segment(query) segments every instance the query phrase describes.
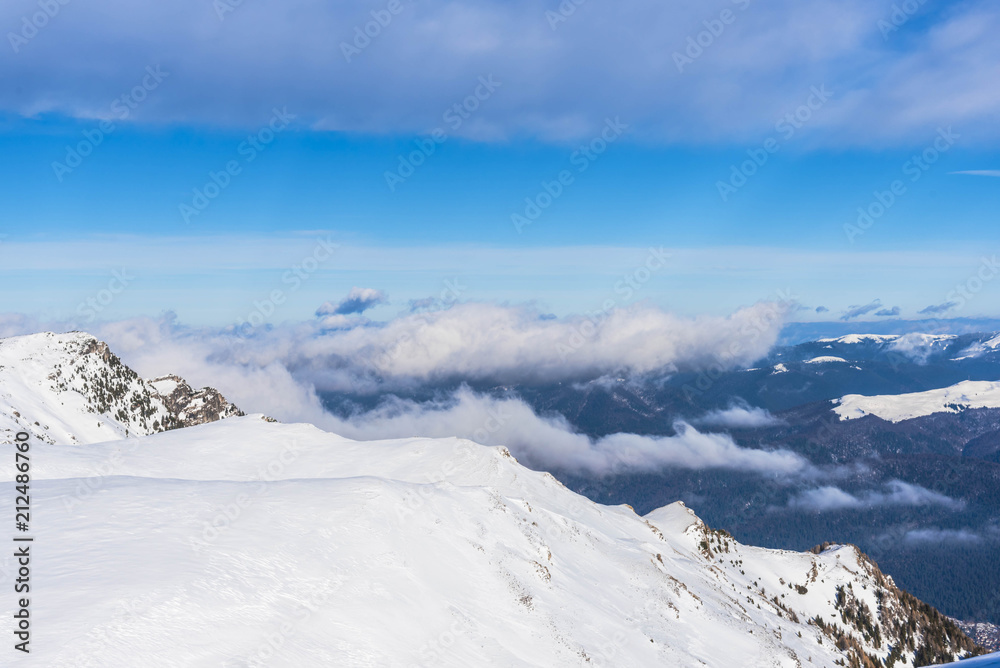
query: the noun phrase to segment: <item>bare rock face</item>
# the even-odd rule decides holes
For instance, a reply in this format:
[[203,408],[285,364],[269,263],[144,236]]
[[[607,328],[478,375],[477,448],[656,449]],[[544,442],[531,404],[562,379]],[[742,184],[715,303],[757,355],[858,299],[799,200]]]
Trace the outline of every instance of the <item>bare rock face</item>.
[[230,417],[243,416],[243,412],[224,398],[215,388],[207,387],[195,390],[183,379],[175,375],[167,375],[152,380],[148,382],[162,399],[164,404],[176,421],[168,428],[179,428],[212,422]]

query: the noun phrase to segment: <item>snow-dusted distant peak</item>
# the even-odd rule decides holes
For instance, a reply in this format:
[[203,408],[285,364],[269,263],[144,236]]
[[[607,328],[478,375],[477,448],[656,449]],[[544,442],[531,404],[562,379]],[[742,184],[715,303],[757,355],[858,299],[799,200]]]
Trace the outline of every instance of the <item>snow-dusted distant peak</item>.
[[[171,377],[171,392],[161,392],[157,386],[142,379],[116,357],[105,343],[86,333],[73,332],[62,334],[44,333],[0,339],[0,438],[8,439],[21,430],[49,443],[92,443],[152,433],[240,414],[239,410],[211,388],[195,391],[177,377]],[[166,378],[159,387],[166,391]]]
[[834,412],[843,420],[860,418],[870,414],[891,422],[897,422],[938,413],[956,413],[969,408],[1000,408],[1000,382],[980,381],[964,381],[952,386],[921,392],[893,395],[866,396],[854,394],[835,400]]
[[834,338],[828,338],[818,339],[817,342],[822,343],[857,344],[865,342],[883,343],[897,339],[898,335],[859,334],[858,334],[852,334]]

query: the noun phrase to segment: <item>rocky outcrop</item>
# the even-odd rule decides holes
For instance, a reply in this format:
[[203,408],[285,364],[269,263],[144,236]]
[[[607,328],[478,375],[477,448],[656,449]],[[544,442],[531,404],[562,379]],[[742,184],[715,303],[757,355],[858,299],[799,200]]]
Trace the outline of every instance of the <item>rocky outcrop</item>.
[[231,417],[245,415],[240,409],[226,400],[220,392],[213,388],[207,387],[195,390],[183,379],[175,375],[167,375],[148,381],[162,399],[175,421],[170,428],[188,427]]

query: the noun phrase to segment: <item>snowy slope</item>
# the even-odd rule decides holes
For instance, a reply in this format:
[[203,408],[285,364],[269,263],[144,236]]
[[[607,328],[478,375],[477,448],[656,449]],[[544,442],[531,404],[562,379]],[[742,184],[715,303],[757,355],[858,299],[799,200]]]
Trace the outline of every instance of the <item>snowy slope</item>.
[[66,334],[48,333],[0,339],[0,436],[7,440],[18,431],[26,431],[36,438],[53,443],[90,443],[158,432],[166,429],[209,421],[242,413],[210,388],[194,391],[178,378],[159,379],[155,385],[143,380],[111,353],[107,346],[89,334],[75,332]]
[[978,381],[964,381],[953,386],[921,392],[893,395],[862,396],[854,394],[845,396],[834,401],[836,405],[833,409],[842,420],[859,418],[868,415],[875,415],[887,421],[896,422],[941,412],[956,413],[968,408],[1000,408],[1000,382]]
[[[679,502],[639,518],[630,508],[600,506],[570,491],[549,475],[521,467],[504,447],[486,448],[461,439],[411,439],[358,443],[306,425],[282,425],[252,415],[149,436],[80,447],[32,441],[35,556],[32,577],[32,621],[37,635],[30,659],[5,649],[4,665],[86,666],[719,666],[850,666],[851,645],[880,659],[890,654],[889,642],[904,649],[909,667],[921,632],[938,621],[921,611],[852,546],[832,546],[817,554],[749,548],[707,527]],[[0,614],[10,628],[14,601],[0,596]],[[0,514],[12,518],[13,495],[0,495]],[[911,618],[918,630],[907,647],[904,626]],[[7,581],[14,575],[10,556],[0,568]],[[952,647],[969,642],[953,628]]]

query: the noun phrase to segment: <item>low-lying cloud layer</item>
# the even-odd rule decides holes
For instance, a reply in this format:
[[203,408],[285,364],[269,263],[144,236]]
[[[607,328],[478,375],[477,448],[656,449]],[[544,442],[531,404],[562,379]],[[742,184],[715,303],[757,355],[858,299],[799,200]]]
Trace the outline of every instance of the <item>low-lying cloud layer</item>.
[[782,420],[772,415],[768,410],[758,407],[734,405],[728,408],[711,411],[691,422],[700,426],[723,428],[753,428],[775,426],[783,424]]
[[893,352],[904,356],[920,364],[925,364],[933,352],[942,350],[954,337],[947,335],[931,335],[920,333],[907,333],[890,342],[889,349]]
[[858,495],[854,495],[834,486],[826,486],[802,492],[789,500],[788,506],[795,509],[819,512],[852,509],[869,509],[887,506],[940,506],[954,510],[959,510],[965,507],[964,501],[954,499],[934,491],[898,480],[892,480],[885,485],[884,491],[871,490]]
[[[291,367],[319,364],[324,374],[312,378],[321,389],[358,389],[359,384],[378,379],[380,387],[454,379],[528,383],[591,379],[614,373],[646,373],[680,368],[735,367],[759,359],[774,345],[784,316],[784,307],[766,302],[740,310],[728,317],[681,318],[649,306],[618,309],[593,317],[548,318],[533,309],[482,303],[468,303],[433,312],[408,314],[378,326],[360,327],[299,342],[298,359],[289,359]],[[263,336],[261,343],[266,346],[271,336]]]
[[[249,394],[242,403],[268,411],[271,392],[257,396],[245,381],[224,385],[231,374],[223,372],[221,381],[209,378],[224,368],[238,374],[253,375],[278,366],[297,379],[320,390],[378,394],[446,381],[531,384],[591,380],[611,375],[670,373],[675,370],[726,370],[749,364],[767,354],[776,341],[788,308],[780,303],[761,302],[724,317],[683,318],[650,306],[632,306],[584,316],[553,318],[530,307],[465,302],[440,310],[404,314],[385,323],[346,317],[344,329],[327,330],[323,324],[331,315],[311,321],[250,330],[201,328],[184,327],[170,314],[158,319],[142,318],[99,324],[89,328],[145,375],[188,374],[195,381],[222,385],[219,389],[236,396]],[[46,323],[10,314],[0,321],[0,333],[11,335],[48,329],[63,331],[77,327],[74,323]]]
[[603,474],[654,470],[666,467],[693,469],[719,468],[767,473],[792,474],[808,469],[808,462],[789,451],[769,451],[741,448],[727,435],[703,433],[684,423],[674,424],[676,435],[660,437],[621,433],[595,439],[579,433],[560,415],[541,416],[519,398],[498,398],[481,395],[463,386],[446,400],[420,403],[394,398],[375,409],[346,419],[327,416],[322,426],[349,437],[360,439],[396,438],[420,435],[435,437],[462,436],[487,445],[505,445],[524,463],[535,468]]

